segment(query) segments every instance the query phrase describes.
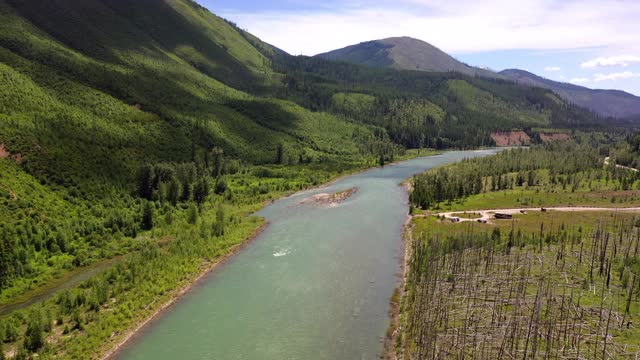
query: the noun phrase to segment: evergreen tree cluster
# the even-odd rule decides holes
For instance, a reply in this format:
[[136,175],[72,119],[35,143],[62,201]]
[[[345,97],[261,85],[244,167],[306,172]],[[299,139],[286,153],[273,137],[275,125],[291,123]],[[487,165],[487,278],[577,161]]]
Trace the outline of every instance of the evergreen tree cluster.
[[410,196],[411,201],[414,206],[424,209],[435,207],[444,202],[448,203],[484,192],[507,190],[516,187],[540,185],[538,171],[543,169],[548,171],[548,182],[553,185],[560,184],[565,189],[575,189],[584,181],[593,177],[588,174],[596,174],[595,177],[618,181],[622,189],[629,189],[639,177],[637,173],[621,170],[614,167],[603,168],[603,158],[596,149],[587,144],[579,144],[572,142],[558,142],[537,146],[529,149],[523,148],[507,150],[488,158],[467,159],[458,164],[433,170],[413,177],[413,190]]

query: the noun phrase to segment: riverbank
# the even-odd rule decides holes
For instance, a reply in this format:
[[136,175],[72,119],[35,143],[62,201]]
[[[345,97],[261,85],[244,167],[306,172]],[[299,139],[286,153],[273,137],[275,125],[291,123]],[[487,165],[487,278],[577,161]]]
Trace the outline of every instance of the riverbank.
[[[408,270],[408,261],[411,257],[411,253],[413,241],[413,229],[412,225],[413,215],[407,215],[403,228],[402,243],[402,253],[401,264],[400,283],[394,291],[390,303],[389,314],[391,318],[389,327],[386,334],[382,356],[383,359],[392,360],[397,360],[396,346],[398,342],[398,338],[401,333],[402,328],[401,317],[401,310],[402,304],[406,291],[406,285]],[[407,183],[401,184],[408,193]]]
[[185,296],[189,294],[202,279],[223,265],[241,251],[260,235],[268,227],[269,223],[264,221],[251,235],[242,242],[231,247],[226,254],[207,264],[203,264],[203,270],[198,273],[194,279],[188,281],[184,286],[177,289],[174,294],[169,295],[169,299],[160,305],[160,307],[153,311],[151,315],[145,317],[130,330],[126,331],[122,337],[113,345],[108,347],[99,358],[103,360],[108,360],[115,359],[120,353],[137,335],[154,321],[167,312],[175,304]]
[[123,260],[126,255],[121,255],[115,257],[97,262],[88,266],[76,269],[51,280],[46,283],[27,292],[13,299],[11,302],[0,305],[0,318],[7,316],[16,311],[27,307],[42,301],[48,298],[61,290],[69,288],[77,285],[89,278],[107,269]]

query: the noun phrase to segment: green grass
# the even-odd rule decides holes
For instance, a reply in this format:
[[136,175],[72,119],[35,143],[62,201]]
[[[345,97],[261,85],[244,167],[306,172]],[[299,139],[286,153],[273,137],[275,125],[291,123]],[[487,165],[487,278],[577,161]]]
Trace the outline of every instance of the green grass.
[[560,192],[546,191],[539,189],[521,189],[508,190],[478,194],[459,201],[455,201],[450,205],[445,203],[441,204],[439,208],[433,208],[437,211],[454,211],[475,210],[509,208],[524,208],[529,207],[533,208],[559,206],[583,206],[606,207],[635,207],[640,206],[640,191],[635,190],[625,191],[596,191]]

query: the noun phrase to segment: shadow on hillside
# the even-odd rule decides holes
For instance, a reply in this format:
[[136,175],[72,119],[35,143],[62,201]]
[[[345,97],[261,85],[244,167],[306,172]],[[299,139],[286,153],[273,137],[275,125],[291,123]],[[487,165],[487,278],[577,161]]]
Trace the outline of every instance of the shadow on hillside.
[[[151,0],[30,0],[6,0],[10,5],[21,15],[30,21],[41,30],[67,46],[90,57],[116,64],[135,65],[136,58],[126,58],[130,52],[168,64],[179,64],[163,51],[175,54],[201,72],[236,88],[245,89],[257,80],[256,76],[243,64],[236,59],[221,45],[208,38],[206,33],[207,29],[198,26],[179,13],[164,1]],[[195,12],[203,11],[190,1],[186,3]],[[186,52],[177,49],[192,48],[193,50]]]
[[276,131],[285,131],[294,129],[298,120],[295,114],[285,109],[282,104],[274,101],[264,100],[232,100],[224,104],[227,106],[267,128]]

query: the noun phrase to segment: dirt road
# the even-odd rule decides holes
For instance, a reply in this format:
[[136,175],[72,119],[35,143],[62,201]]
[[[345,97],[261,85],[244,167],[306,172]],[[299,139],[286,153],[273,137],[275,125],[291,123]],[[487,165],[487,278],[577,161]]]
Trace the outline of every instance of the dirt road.
[[[498,213],[511,215],[530,212],[538,212],[542,211],[542,208],[513,208],[511,209],[498,209],[476,210],[472,210],[448,212],[438,213],[434,215],[443,217],[449,219],[453,219],[457,218],[460,222],[469,221],[476,221],[480,220],[485,221],[489,221],[495,219],[495,214]],[[640,207],[624,208],[611,208],[593,207],[578,206],[574,207],[554,207],[544,208],[548,211],[576,212],[599,211],[630,212],[640,212]],[[460,217],[455,214],[466,214],[479,214],[480,217],[471,219]]]

